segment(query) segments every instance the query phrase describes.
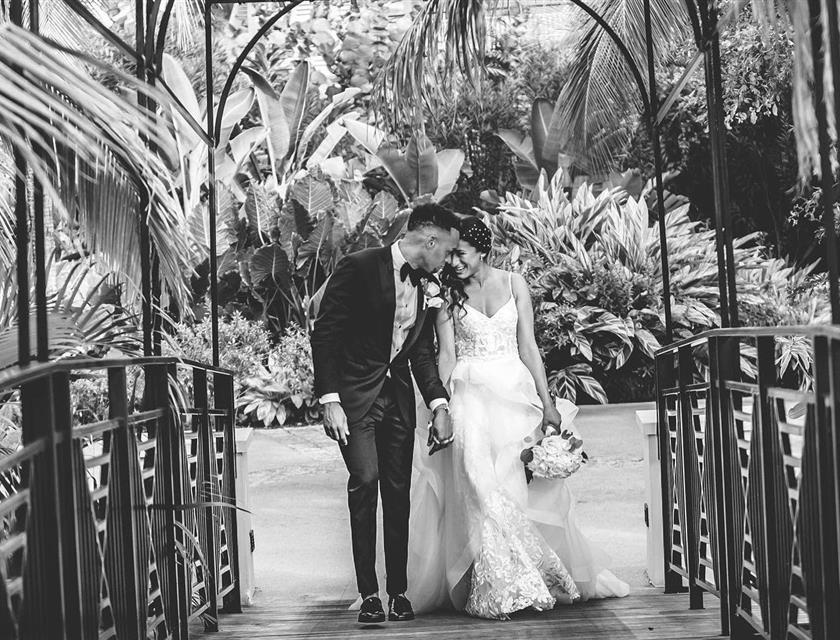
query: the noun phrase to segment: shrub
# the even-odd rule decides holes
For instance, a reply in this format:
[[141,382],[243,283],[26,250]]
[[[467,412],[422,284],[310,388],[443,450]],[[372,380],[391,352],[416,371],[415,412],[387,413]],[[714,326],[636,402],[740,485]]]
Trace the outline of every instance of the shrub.
[[[653,396],[653,357],[665,337],[664,312],[658,227],[652,226],[644,198],[637,202],[619,190],[606,191],[595,199],[589,187],[582,187],[573,201],[566,198],[559,173],[550,182],[543,176],[531,201],[509,193],[491,219],[495,232],[497,257],[501,265],[526,271],[535,299],[537,340],[547,364],[550,384],[555,392],[574,401],[579,390],[598,402],[649,399]],[[809,286],[810,270],[796,270],[781,260],[767,258],[756,233],[733,241],[740,312],[752,323],[770,325],[818,322],[825,318],[825,300],[820,290]],[[714,231],[688,218],[688,204],[670,210],[666,219],[674,339],[684,338],[720,324]],[[780,357],[802,374],[807,365],[797,355],[797,345],[780,340]]]
[[291,421],[312,421],[320,415],[320,406],[314,394],[314,373],[308,333],[299,326],[293,325],[286,331],[270,354],[267,365],[259,370],[255,375],[245,378],[242,384],[244,390],[236,403],[252,422],[256,420],[266,426],[281,425]]

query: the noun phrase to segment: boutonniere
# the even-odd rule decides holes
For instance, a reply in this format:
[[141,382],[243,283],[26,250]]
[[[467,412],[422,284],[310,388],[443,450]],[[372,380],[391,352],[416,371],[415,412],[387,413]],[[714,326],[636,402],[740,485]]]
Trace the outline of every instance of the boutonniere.
[[442,295],[442,289],[438,283],[430,279],[424,278],[421,283],[423,295],[424,308],[440,308],[443,306],[444,302]]

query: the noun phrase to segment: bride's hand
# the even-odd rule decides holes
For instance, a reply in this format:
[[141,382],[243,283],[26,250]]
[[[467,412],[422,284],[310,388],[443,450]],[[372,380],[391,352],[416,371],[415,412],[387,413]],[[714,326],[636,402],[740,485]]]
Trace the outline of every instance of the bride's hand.
[[562,418],[559,412],[553,404],[546,403],[543,410],[543,418],[541,427],[544,434],[548,436],[549,435],[560,433],[561,430]]

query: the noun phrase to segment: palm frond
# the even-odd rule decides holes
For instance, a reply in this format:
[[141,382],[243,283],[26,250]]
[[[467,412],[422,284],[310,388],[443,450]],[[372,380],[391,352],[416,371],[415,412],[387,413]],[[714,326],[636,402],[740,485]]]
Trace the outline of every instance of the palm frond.
[[[107,88],[90,77],[79,64],[70,63],[69,55],[75,55],[88,65],[104,67],[103,63],[70,51],[12,25],[0,25],[0,136],[20,152],[60,214],[79,223],[89,248],[113,270],[124,274],[130,287],[140,282],[139,224],[142,216],[149,226],[151,241],[160,259],[161,276],[171,297],[184,309],[188,309],[189,292],[185,277],[191,272],[184,211],[175,196],[176,186],[172,170],[177,164],[177,152],[169,126],[134,101]],[[170,105],[168,96],[119,70],[107,68],[126,87],[163,106]]]
[[[792,107],[797,146],[800,178],[807,183],[813,175],[821,175],[821,165],[814,92],[816,81],[822,83],[830,136],[836,145],[838,138],[838,124],[835,120],[835,100],[839,98],[834,95],[832,76],[840,71],[832,69],[830,56],[826,54],[824,58],[825,68],[823,78],[814,79],[814,63],[812,51],[809,3],[786,0],[752,0],[752,8],[766,28],[775,28],[780,20],[794,42],[792,92]],[[826,7],[823,1],[822,21],[823,50],[829,52],[827,29],[828,22]],[[834,163],[834,171],[838,166]]]
[[[620,49],[599,24],[589,19],[587,30],[578,42],[567,82],[556,104],[545,152],[545,157],[556,157],[559,152],[578,158],[578,167],[587,171],[600,172],[608,168],[612,155],[630,136],[632,124],[627,117],[641,111],[640,90]],[[647,53],[643,0],[599,0],[593,8],[603,17],[625,44],[643,79],[647,80]],[[652,0],[651,11],[654,55],[685,39],[690,31],[690,22],[683,3],[666,0]]]
[[429,0],[424,5],[378,77],[376,95],[377,101],[391,114],[395,121],[414,121],[419,115],[421,106],[430,106],[442,98],[457,72],[468,82],[474,83],[484,63],[487,34],[486,15],[495,7],[497,0]]
[[[112,349],[128,354],[135,354],[140,348],[136,318],[126,313],[119,304],[118,287],[111,282],[113,278],[107,270],[90,261],[55,262],[51,256],[46,266],[48,280],[47,295],[47,317],[50,358],[63,358],[79,355],[105,354]],[[16,269],[10,269],[0,281],[0,369],[16,364],[18,356],[18,292],[16,284]],[[30,311],[30,344],[35,346],[35,310]],[[30,295],[34,298],[34,282]]]

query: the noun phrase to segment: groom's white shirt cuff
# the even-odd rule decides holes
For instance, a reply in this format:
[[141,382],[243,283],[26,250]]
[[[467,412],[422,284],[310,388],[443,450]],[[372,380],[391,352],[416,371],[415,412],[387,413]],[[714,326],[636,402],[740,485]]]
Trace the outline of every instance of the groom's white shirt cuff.
[[[340,395],[337,393],[329,393],[319,397],[319,403],[322,405],[332,402],[340,402]],[[439,406],[448,405],[446,398],[437,398],[430,401],[429,407],[432,412]]]
[[437,398],[432,400],[429,404],[429,408],[433,413],[437,407],[447,405],[449,404],[445,398]]

